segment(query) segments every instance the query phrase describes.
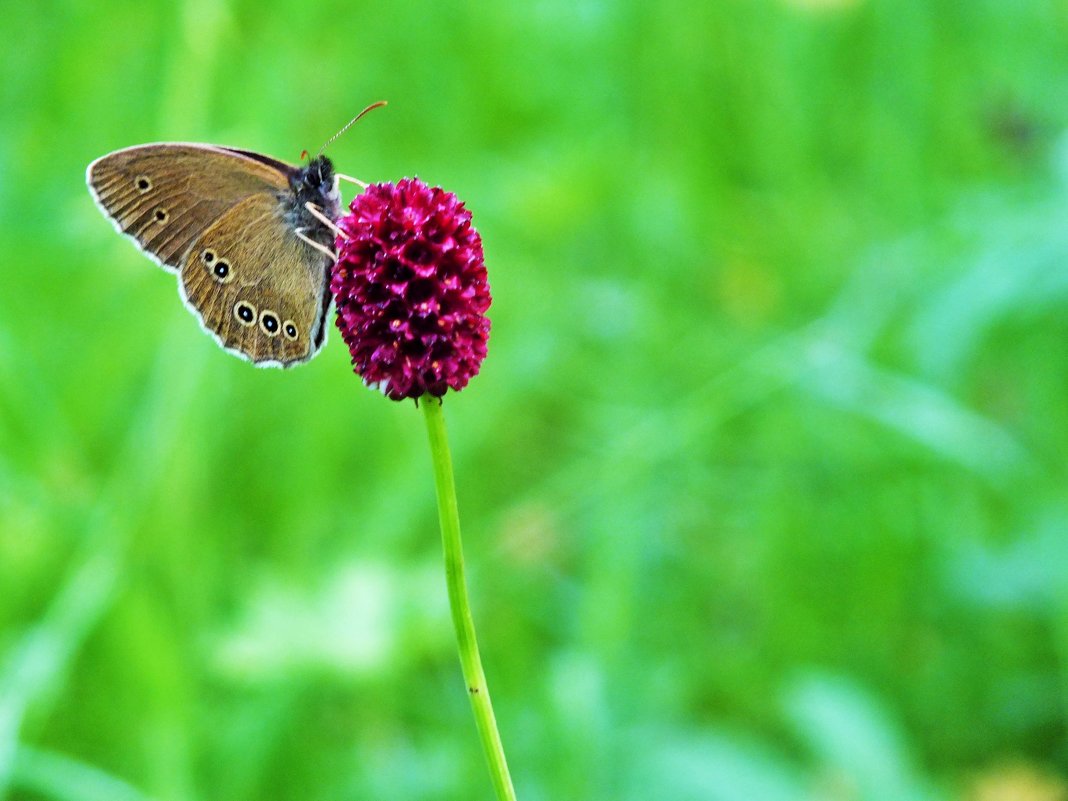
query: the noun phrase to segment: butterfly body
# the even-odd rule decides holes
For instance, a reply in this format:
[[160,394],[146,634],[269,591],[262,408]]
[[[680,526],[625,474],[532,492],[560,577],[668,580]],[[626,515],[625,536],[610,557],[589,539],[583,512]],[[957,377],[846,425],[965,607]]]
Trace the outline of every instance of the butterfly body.
[[311,359],[324,344],[330,299],[328,288],[334,234],[321,218],[336,220],[340,213],[340,197],[331,161],[322,155],[300,168],[254,152],[200,144],[150,144],[117,151],[94,161],[87,169],[87,182],[94,200],[115,227],[167,271],[177,274],[180,296],[204,327],[223,348],[260,366],[289,366]]

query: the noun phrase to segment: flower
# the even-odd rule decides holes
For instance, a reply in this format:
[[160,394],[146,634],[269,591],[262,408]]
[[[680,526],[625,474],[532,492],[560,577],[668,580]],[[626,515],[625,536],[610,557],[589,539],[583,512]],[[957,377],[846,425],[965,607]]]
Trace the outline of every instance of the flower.
[[454,194],[409,177],[396,183],[373,184],[351,201],[350,212],[337,222],[342,233],[336,241],[339,257],[333,269],[330,286],[336,302],[338,328],[351,353],[354,370],[370,386],[379,388],[392,400],[444,395],[447,389],[460,390],[477,374],[487,351],[490,320],[484,316],[491,302],[480,235],[471,225],[471,214]]

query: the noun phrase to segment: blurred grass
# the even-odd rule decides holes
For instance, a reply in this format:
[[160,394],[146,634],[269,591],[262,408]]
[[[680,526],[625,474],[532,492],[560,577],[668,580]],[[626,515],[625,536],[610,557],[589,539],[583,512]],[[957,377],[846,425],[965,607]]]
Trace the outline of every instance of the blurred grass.
[[109,3],[48,2],[4,8],[11,45],[0,52],[0,245],[0,795],[16,799],[488,798],[489,791],[450,638],[426,446],[415,411],[361,389],[337,340],[309,366],[285,373],[257,371],[216,349],[176,300],[172,281],[108,229],[82,186],[85,164],[111,149],[146,141],[187,139],[239,145],[295,161],[373,99],[391,101],[330,147],[339,169],[372,181],[416,174],[464,196],[485,239],[495,299],[490,359],[468,391],[447,402],[480,640],[521,799],[1063,799],[1068,792],[1068,501],[1068,315],[1068,10],[1062,2],[851,0],[480,4]]

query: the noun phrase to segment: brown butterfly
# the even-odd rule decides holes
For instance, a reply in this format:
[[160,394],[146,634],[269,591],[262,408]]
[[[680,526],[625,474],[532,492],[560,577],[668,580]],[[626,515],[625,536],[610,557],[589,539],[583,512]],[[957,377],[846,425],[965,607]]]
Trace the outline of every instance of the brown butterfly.
[[339,178],[366,187],[365,182],[337,173],[322,151],[371,110],[387,105],[384,100],[369,105],[334,135],[305,167],[297,167],[251,151],[200,144],[148,144],[116,151],[94,161],[87,169],[87,183],[94,201],[113,225],[166,270],[179,274],[179,295],[207,332],[225,349],[260,366],[289,366],[310,360],[324,345],[329,305],[329,270],[336,257],[331,247],[339,230],[334,224],[340,213]]
[[177,273],[182,300],[223,348],[260,366],[289,366],[312,359],[325,342],[330,295],[328,289],[335,221],[340,213],[340,196],[332,162],[322,155],[300,168],[254,152],[210,145],[161,143],[143,145],[116,151],[94,161],[87,169],[87,184],[95,202],[118,230],[169,272]]

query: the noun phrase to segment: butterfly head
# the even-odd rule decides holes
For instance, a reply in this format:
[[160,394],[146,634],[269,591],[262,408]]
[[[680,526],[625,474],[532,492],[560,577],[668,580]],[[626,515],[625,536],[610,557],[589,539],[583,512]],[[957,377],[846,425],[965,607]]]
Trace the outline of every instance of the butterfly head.
[[[325,247],[332,247],[334,240],[334,232],[324,224],[319,216],[324,215],[331,220],[339,219],[341,209],[341,200],[332,163],[326,156],[318,156],[303,167],[295,168],[289,177],[291,193],[285,215],[289,224]],[[308,203],[316,208],[317,213],[310,212]]]
[[295,195],[298,209],[304,209],[305,203],[310,202],[320,208],[324,214],[332,219],[337,219],[340,215],[340,197],[337,187],[337,183],[332,162],[325,156],[318,156],[303,167],[297,169],[290,175],[290,185]]

